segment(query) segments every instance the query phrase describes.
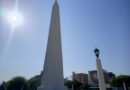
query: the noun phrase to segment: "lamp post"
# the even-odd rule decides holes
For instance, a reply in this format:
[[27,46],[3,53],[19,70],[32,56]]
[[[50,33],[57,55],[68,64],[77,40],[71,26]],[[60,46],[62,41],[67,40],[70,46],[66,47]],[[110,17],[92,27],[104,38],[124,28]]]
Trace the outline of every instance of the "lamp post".
[[94,53],[96,57],[96,63],[97,69],[97,73],[99,84],[99,86],[100,90],[106,90],[106,87],[104,78],[102,66],[101,61],[99,58],[100,50],[97,48],[95,48],[94,51]]
[[127,90],[126,87],[124,80],[123,83],[124,90]]

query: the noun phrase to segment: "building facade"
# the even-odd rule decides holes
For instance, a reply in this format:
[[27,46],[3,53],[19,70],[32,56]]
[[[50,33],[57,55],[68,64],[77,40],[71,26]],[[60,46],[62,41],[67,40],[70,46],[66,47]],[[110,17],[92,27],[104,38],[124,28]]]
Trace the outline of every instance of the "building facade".
[[[98,81],[97,70],[91,70],[93,71],[89,71],[88,74],[88,83],[93,86],[98,86],[99,85]],[[116,75],[111,72],[107,72],[106,70],[103,70],[104,77],[105,81],[105,84],[108,84],[115,76]]]
[[84,84],[88,83],[88,74],[82,73],[78,73],[77,72],[76,77],[77,75],[76,80]]

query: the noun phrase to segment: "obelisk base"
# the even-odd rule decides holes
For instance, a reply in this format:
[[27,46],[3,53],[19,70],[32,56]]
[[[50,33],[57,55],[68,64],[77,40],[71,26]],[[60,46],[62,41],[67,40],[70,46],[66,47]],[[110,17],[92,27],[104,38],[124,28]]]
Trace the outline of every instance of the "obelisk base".
[[40,88],[39,86],[37,90],[68,90],[67,87],[63,86],[64,87],[56,87],[54,88],[46,86],[40,86]]

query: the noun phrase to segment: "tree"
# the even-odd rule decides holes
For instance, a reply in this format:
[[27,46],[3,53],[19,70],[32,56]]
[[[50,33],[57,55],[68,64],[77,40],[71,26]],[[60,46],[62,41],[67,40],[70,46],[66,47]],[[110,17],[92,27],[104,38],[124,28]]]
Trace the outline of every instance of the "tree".
[[19,77],[16,77],[7,82],[7,90],[28,90],[28,86],[27,81],[24,77],[17,76]]
[[83,84],[81,88],[84,90],[88,90],[89,89],[89,85],[86,83],[87,84]]
[[7,88],[7,83],[5,82],[3,82],[0,86],[0,90],[5,90],[6,86]]
[[126,75],[122,75],[118,76],[114,78],[113,79],[110,83],[111,86],[118,87],[123,87],[123,83],[125,83],[126,87],[130,87],[130,76]]
[[65,86],[69,89],[73,88],[72,87],[72,83],[74,83],[70,80],[66,80],[65,82]]
[[73,82],[73,84],[74,90],[78,90],[83,87],[81,86],[84,85],[80,82],[74,79]]
[[28,80],[29,90],[37,90],[37,87],[40,86],[41,82],[41,75],[36,75],[38,76],[35,76]]
[[66,85],[68,89],[71,89],[73,85],[74,90],[80,90],[78,89],[82,88],[82,86],[83,84],[78,81],[74,79],[73,81],[69,80],[66,80],[65,83],[65,87]]

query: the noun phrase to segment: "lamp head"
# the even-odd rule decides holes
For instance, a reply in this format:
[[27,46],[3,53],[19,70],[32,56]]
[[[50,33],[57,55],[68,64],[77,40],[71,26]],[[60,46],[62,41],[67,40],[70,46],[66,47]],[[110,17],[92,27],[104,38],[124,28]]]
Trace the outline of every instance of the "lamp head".
[[100,52],[98,48],[95,48],[94,51],[96,57],[97,57],[98,59],[99,55]]

